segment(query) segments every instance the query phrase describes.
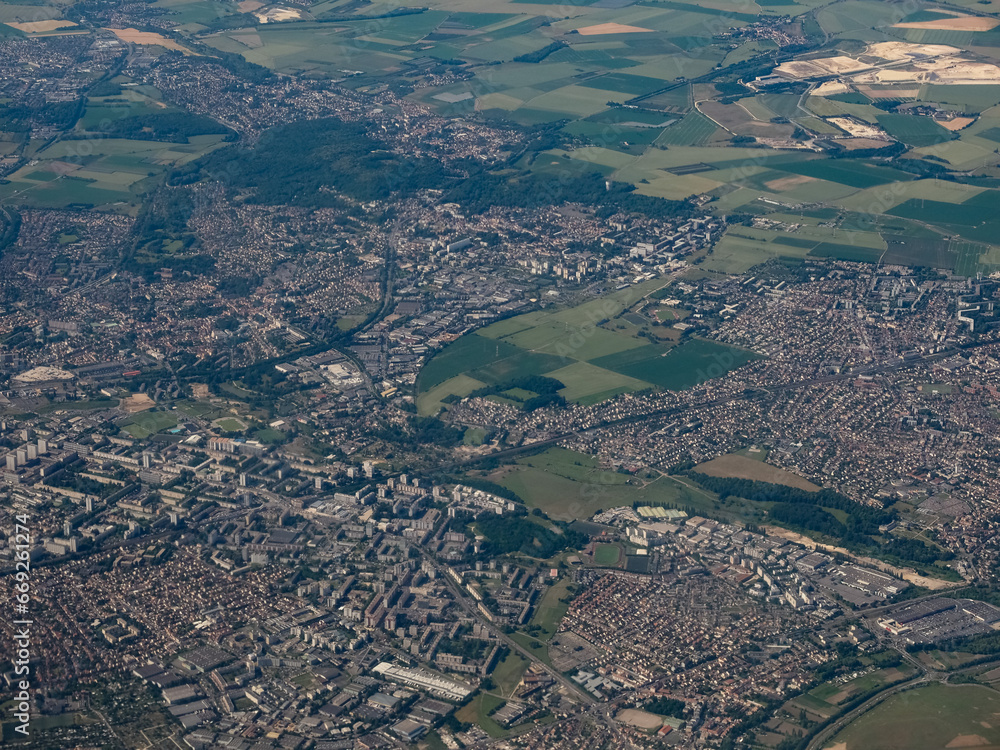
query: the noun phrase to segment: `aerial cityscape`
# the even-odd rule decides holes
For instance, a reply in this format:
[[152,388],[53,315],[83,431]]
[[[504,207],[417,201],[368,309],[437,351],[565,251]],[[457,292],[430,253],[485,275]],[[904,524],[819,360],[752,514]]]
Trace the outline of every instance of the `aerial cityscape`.
[[381,748],[532,750],[936,750],[1000,746],[1000,0],[0,0],[0,569],[5,591],[0,631],[0,745],[31,749],[334,750]]

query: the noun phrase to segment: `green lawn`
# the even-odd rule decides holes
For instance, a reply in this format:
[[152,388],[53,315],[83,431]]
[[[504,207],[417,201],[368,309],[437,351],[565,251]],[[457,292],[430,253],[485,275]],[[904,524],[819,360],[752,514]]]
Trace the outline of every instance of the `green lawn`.
[[621,555],[621,547],[617,544],[598,544],[595,549],[594,556],[594,563],[599,566],[606,567],[612,567],[617,566]]
[[496,667],[491,675],[499,691],[505,695],[510,695],[519,683],[530,662],[516,652],[511,651]]
[[103,399],[99,400],[91,400],[67,402],[53,402],[42,407],[37,410],[38,413],[48,413],[62,410],[81,411],[108,409],[116,407],[119,403],[119,399]]
[[246,429],[247,425],[240,420],[232,417],[226,417],[218,420],[215,424],[223,430],[229,432],[238,432]]
[[502,699],[494,695],[479,693],[469,703],[459,709],[455,715],[460,721],[477,724],[492,737],[499,738],[506,736],[510,733],[489,717],[489,713],[495,710],[503,703]]
[[543,631],[543,640],[549,640],[554,635],[569,606],[568,602],[561,601],[569,595],[568,589],[572,582],[570,578],[561,578],[546,591],[536,609],[529,624],[537,626]]

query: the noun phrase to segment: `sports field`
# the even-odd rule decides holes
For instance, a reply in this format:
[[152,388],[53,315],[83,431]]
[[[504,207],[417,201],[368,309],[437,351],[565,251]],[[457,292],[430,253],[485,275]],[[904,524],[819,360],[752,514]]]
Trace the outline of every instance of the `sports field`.
[[133,415],[122,427],[123,431],[135,438],[141,439],[148,437],[153,434],[176,426],[177,420],[175,416],[166,412],[151,411]]
[[622,548],[617,544],[603,544],[597,544],[593,556],[594,564],[603,567],[615,567],[619,564],[622,554]]

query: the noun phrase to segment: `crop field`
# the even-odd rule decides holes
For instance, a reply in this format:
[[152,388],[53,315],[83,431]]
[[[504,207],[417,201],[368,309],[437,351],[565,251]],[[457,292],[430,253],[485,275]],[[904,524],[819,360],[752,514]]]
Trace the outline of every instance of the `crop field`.
[[816,159],[807,161],[799,161],[783,164],[779,168],[788,172],[812,177],[862,189],[895,182],[914,180],[914,175],[893,168],[874,165],[857,160],[841,159],[836,161]]
[[666,129],[657,141],[662,144],[684,146],[696,146],[704,144],[717,129],[717,125],[708,118],[699,112],[690,112],[681,121]]
[[684,390],[703,383],[760,358],[755,353],[700,339],[693,339],[667,351],[663,351],[663,345],[647,345],[623,354],[594,360],[594,364],[669,390]]
[[771,240],[763,237],[750,237],[745,234],[746,229],[741,227],[739,232],[730,229],[715,247],[701,266],[706,269],[729,274],[744,273],[754,266],[776,257],[802,257],[808,252],[802,249],[775,243]]
[[878,122],[889,134],[910,146],[923,147],[939,144],[954,139],[955,135],[927,117],[896,114],[885,114],[878,117]]
[[954,253],[954,270],[956,274],[973,277],[980,273],[989,274],[995,270],[992,264],[982,262],[986,248],[979,244],[963,242],[952,243],[950,250]]
[[826,747],[842,750],[939,750],[946,747],[986,747],[1000,745],[1000,693],[984,686],[932,684],[894,695],[854,721],[838,734]]
[[888,212],[892,215],[929,222],[952,229],[966,239],[991,243],[996,241],[1000,227],[1000,217],[996,216],[995,205],[996,195],[994,191],[985,191],[957,205],[933,200],[912,199],[905,202]]
[[[725,273],[741,273],[760,263],[773,258],[802,258],[808,255],[828,257],[848,256],[841,259],[853,259],[860,254],[862,263],[872,259],[877,260],[886,248],[886,243],[878,232],[851,229],[847,232],[832,228],[806,225],[793,234],[782,232],[744,227],[731,227],[702,264],[704,268]],[[800,223],[803,218],[796,216],[787,218]]]
[[38,207],[59,208],[70,206],[100,206],[117,203],[137,204],[138,196],[149,184],[149,175],[159,175],[172,166],[179,166],[223,145],[224,135],[191,136],[186,143],[110,138],[90,139],[86,141],[58,140],[34,154],[35,164],[23,167],[9,175],[6,183],[0,186],[0,199],[15,199],[19,203]]
[[[528,376],[541,375],[559,380],[564,386],[559,392],[565,399],[588,405],[621,393],[657,387],[680,391],[754,360],[758,355],[704,340],[692,340],[674,348],[673,339],[654,345],[638,335],[655,321],[629,313],[630,308],[664,285],[656,279],[574,307],[532,312],[496,323],[451,343],[425,365],[418,379],[418,410],[424,414],[433,413],[452,400],[466,396],[487,384],[498,385]],[[613,320],[617,325],[597,324]]]
[[518,348],[500,340],[488,339],[475,333],[460,339],[443,350],[430,361],[420,372],[420,389],[427,390],[466,371],[491,364],[518,353]]
[[883,254],[881,250],[856,245],[833,243],[821,243],[809,252],[810,257],[831,258],[852,262],[867,263],[877,263]]

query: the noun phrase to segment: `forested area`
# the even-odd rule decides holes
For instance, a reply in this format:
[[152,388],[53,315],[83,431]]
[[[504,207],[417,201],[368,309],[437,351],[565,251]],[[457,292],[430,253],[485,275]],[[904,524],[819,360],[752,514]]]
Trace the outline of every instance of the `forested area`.
[[202,179],[216,180],[238,190],[253,191],[251,201],[259,204],[322,207],[342,205],[341,193],[361,201],[384,200],[396,194],[409,194],[419,189],[440,187],[445,178],[445,172],[439,162],[430,159],[401,156],[390,151],[384,143],[369,136],[362,125],[342,121],[336,118],[324,118],[279,126],[266,131],[254,147],[234,146],[218,150],[176,171],[172,178],[173,184],[189,184]]
[[588,539],[585,535],[567,528],[559,533],[534,522],[523,516],[488,516],[475,522],[476,529],[485,536],[487,540],[483,547],[484,553],[493,556],[518,552],[537,558],[548,558],[565,549],[579,549],[587,543]]
[[184,112],[168,112],[127,117],[115,120],[102,127],[101,132],[106,137],[183,143],[187,143],[190,136],[223,134],[233,140],[237,134],[229,128],[208,117]]

